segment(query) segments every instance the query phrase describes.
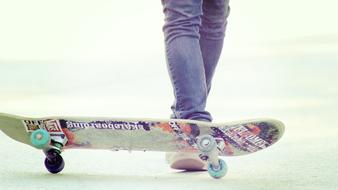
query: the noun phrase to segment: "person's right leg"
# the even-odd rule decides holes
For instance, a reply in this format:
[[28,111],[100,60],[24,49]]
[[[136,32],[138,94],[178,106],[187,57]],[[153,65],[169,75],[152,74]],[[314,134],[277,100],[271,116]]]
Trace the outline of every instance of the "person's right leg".
[[170,78],[174,89],[175,101],[172,107],[173,113],[172,118],[179,119],[188,119],[210,121],[212,120],[210,113],[205,111],[207,95],[207,89],[204,66],[200,44],[199,40],[200,36],[199,29],[201,25],[202,5],[202,0],[162,0],[163,7],[163,11],[165,15],[165,24],[163,28],[165,39],[165,43],[167,63]]

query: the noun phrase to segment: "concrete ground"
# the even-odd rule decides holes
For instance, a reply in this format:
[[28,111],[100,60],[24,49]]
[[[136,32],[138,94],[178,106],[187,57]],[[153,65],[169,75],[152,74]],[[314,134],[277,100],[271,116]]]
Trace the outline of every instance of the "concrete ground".
[[49,174],[45,169],[43,163],[44,155],[40,151],[19,143],[15,142],[0,132],[0,161],[1,165],[0,176],[0,189],[20,189],[24,190],[49,189],[149,189],[239,189],[247,190],[276,189],[337,189],[338,155],[337,150],[338,122],[332,118],[322,116],[318,113],[317,117],[308,113],[293,116],[288,113],[278,115],[286,124],[286,132],[281,141],[266,150],[250,155],[239,157],[224,158],[229,166],[228,174],[224,178],[217,180],[213,179],[205,172],[188,172],[176,171],[169,168],[164,159],[164,153],[154,152],[133,152],[129,153],[124,151],[119,152],[96,150],[70,150],[63,153],[66,166],[62,173],[55,175]]

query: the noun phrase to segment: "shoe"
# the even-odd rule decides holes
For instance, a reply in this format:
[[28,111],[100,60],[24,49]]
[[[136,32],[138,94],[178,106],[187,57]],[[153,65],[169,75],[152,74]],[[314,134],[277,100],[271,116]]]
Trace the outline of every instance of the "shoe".
[[166,155],[166,160],[172,169],[182,170],[191,171],[206,171],[207,169],[207,162],[200,159],[199,154],[197,153],[190,153],[180,152],[176,153],[171,152],[167,152]]

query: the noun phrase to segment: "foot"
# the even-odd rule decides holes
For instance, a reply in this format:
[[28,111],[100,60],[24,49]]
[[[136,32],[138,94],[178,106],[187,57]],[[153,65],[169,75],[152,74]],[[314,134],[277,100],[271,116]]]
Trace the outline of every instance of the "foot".
[[187,153],[179,152],[177,153],[166,153],[166,159],[168,163],[169,163],[171,168],[179,170],[196,171],[206,171],[207,169],[207,162],[201,160],[199,157],[198,153]]

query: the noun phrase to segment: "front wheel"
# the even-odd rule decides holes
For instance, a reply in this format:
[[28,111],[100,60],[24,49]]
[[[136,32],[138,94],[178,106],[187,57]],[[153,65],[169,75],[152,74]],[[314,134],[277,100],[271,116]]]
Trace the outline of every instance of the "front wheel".
[[218,179],[224,177],[226,175],[227,171],[227,166],[224,160],[220,159],[219,160],[219,168],[214,168],[212,164],[210,163],[208,163],[208,171],[209,175],[213,177],[214,178]]

